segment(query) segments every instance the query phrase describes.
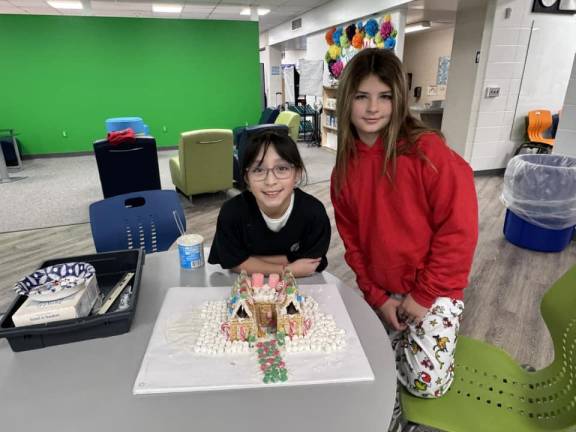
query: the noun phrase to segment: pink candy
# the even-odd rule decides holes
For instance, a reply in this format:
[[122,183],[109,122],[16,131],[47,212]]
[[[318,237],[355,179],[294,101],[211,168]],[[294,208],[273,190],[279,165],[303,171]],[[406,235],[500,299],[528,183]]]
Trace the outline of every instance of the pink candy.
[[273,273],[269,275],[269,279],[268,284],[270,288],[275,289],[280,279],[279,274],[275,273]]
[[263,286],[264,282],[264,275],[261,273],[253,273],[252,276],[252,288],[260,288]]

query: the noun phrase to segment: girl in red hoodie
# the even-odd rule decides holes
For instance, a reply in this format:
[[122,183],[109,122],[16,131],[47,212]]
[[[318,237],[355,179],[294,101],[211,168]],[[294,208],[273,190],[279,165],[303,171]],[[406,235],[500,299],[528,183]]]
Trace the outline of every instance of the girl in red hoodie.
[[427,128],[410,114],[408,107],[408,88],[402,64],[392,51],[381,49],[364,49],[347,64],[339,83],[337,103],[338,129],[338,148],[335,168],[332,176],[331,193],[337,227],[346,248],[345,259],[356,274],[358,286],[363,292],[366,300],[376,311],[388,328],[397,359],[398,379],[409,392],[419,397],[432,398],[444,395],[453,380],[453,358],[463,305],[463,290],[467,285],[477,239],[478,223],[477,201],[471,168],[463,159],[448,147],[441,133]]

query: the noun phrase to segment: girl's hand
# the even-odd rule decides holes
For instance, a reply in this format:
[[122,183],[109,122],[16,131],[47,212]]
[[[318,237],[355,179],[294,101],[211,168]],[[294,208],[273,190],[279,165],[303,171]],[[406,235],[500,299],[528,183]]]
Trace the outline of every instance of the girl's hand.
[[423,319],[426,314],[427,314],[428,310],[426,307],[422,306],[415,301],[409,293],[403,300],[398,308],[398,315],[401,320],[408,324],[415,324]]
[[295,261],[286,266],[285,269],[291,271],[295,277],[299,277],[308,276],[314,273],[319,264],[320,264],[321,258],[303,258]]
[[393,298],[389,298],[383,305],[378,308],[378,312],[380,316],[384,319],[385,323],[391,327],[396,330],[405,330],[408,326],[403,322],[399,321],[398,316],[398,309],[401,305],[401,301]]

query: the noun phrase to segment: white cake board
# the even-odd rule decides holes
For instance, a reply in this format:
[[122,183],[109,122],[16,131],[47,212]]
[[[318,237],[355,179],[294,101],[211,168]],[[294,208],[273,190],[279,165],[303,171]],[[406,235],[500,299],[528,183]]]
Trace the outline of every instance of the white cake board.
[[133,389],[133,394],[144,394],[222,390],[279,386],[290,386],[365,381],[374,381],[374,376],[337,287],[333,285],[303,285],[298,288],[302,294],[310,295],[318,302],[320,311],[332,315],[338,327],[346,331],[346,346],[343,351],[330,353],[288,352],[281,350],[281,356],[285,360],[288,373],[288,381],[265,384],[258,366],[257,355],[255,351],[248,354],[230,354],[217,356],[200,354],[170,344],[165,337],[168,324],[201,306],[206,301],[227,299],[231,291],[231,287],[175,287],[168,290],[157,319],[137,377]]

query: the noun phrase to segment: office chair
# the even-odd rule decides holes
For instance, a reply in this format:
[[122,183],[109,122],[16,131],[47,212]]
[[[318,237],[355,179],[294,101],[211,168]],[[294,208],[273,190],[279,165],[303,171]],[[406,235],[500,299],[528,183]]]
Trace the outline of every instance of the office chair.
[[109,143],[106,139],[96,141],[93,145],[104,198],[107,198],[127,193],[148,190],[161,189],[156,142],[153,137],[136,137],[135,139],[114,145]]
[[267,124],[274,123],[278,116],[280,112],[281,111],[277,108],[273,108],[267,107],[269,108],[265,108],[262,112],[258,123],[261,124]]
[[295,141],[293,142],[298,142],[298,138],[300,125],[300,115],[294,112],[290,111],[284,111],[279,114],[274,123],[275,124],[282,124],[288,126],[289,130],[289,136]]
[[186,220],[177,193],[171,190],[151,190],[119,195],[90,204],[89,210],[92,235],[97,252],[102,252],[129,249],[134,249],[142,247],[149,253],[167,250],[180,235],[175,219],[174,211],[186,230]]
[[[555,140],[555,135],[558,122],[558,115],[553,116],[549,110],[534,110],[528,112],[527,121],[527,131],[528,141],[521,144],[516,150],[514,155],[529,153],[536,154],[547,154],[551,153]],[[546,134],[551,137],[545,137]]]
[[541,302],[541,313],[553,340],[555,354],[553,363],[545,368],[534,372],[529,372],[516,363],[506,352],[492,345],[462,336],[458,338],[455,359],[455,379],[447,394],[437,399],[423,399],[415,397],[403,390],[401,394],[401,401],[405,417],[409,421],[451,432],[572,431],[576,430],[576,294],[576,266],[574,266],[548,290]]

